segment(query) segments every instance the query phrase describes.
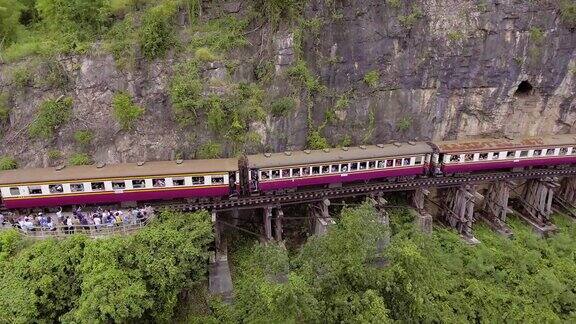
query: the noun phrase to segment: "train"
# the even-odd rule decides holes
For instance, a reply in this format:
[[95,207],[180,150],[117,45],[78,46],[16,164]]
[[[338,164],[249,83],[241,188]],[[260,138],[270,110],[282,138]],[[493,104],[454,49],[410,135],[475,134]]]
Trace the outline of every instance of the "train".
[[107,165],[103,163],[87,166],[60,166],[53,168],[37,168],[0,171],[0,192],[1,202],[6,209],[23,209],[79,205],[105,205],[128,202],[135,203],[164,201],[168,200],[201,201],[232,199],[245,196],[282,194],[287,192],[382,181],[406,181],[419,177],[447,177],[482,172],[496,172],[534,168],[566,167],[576,165],[576,133],[552,136],[524,138],[478,139],[420,142],[399,142],[371,145],[248,155],[239,158],[163,161],[114,164]]

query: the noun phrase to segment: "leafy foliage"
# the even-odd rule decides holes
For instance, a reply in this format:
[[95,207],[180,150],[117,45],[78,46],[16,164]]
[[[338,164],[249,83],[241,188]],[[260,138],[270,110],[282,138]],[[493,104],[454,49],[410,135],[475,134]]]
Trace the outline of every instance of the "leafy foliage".
[[13,157],[7,156],[3,156],[1,157],[0,158],[0,170],[9,170],[16,169],[17,167],[17,162]]
[[292,97],[283,97],[276,100],[271,104],[270,109],[272,114],[277,117],[284,116],[291,112],[295,107],[296,103]]
[[89,165],[93,163],[92,158],[86,153],[75,153],[69,157],[69,164],[75,166],[85,165]]
[[574,1],[570,0],[560,0],[559,5],[560,3],[560,16],[562,20],[565,24],[571,28],[576,28],[576,4]]
[[408,130],[409,130],[412,125],[412,118],[409,116],[404,116],[397,121],[396,127],[398,131],[404,132]]
[[23,88],[31,85],[33,80],[33,77],[28,66],[22,65],[17,67],[12,71],[12,83],[18,88]]
[[6,123],[9,120],[10,114],[11,109],[9,105],[9,95],[6,93],[0,93],[0,124]]
[[[17,0],[0,0],[0,39],[7,44],[9,44],[15,41],[17,37],[17,33],[19,25],[19,21],[21,12],[25,7]],[[0,43],[0,46],[4,45]]]
[[136,59],[137,34],[136,29],[134,26],[134,19],[133,15],[127,15],[124,19],[113,25],[107,33],[105,37],[104,47],[115,57],[116,65],[120,68],[129,68],[134,66]]
[[69,120],[72,114],[72,98],[68,97],[60,100],[47,100],[42,103],[40,107],[36,118],[29,127],[28,131],[31,137],[46,139],[49,139],[53,137],[55,131]]
[[370,87],[372,88],[376,88],[378,85],[380,81],[380,73],[376,70],[372,70],[365,74],[364,78],[363,79],[366,84]]
[[322,136],[319,130],[312,130],[308,132],[307,141],[307,148],[312,149],[322,149],[329,148],[329,144],[327,140],[324,136]]
[[77,145],[79,145],[81,148],[86,149],[91,143],[93,139],[93,133],[89,130],[79,130],[74,133],[74,139]]
[[216,57],[209,48],[205,47],[199,47],[195,52],[195,57],[198,61],[205,62],[210,62],[216,60]]
[[174,33],[174,17],[177,10],[177,7],[175,3],[171,1],[166,1],[147,10],[142,18],[142,24],[139,33],[139,42],[143,53],[146,58],[151,59],[162,57],[168,52],[168,50],[176,44],[176,39]]
[[405,28],[410,28],[414,26],[423,15],[422,11],[419,7],[415,6],[413,6],[411,12],[406,15],[402,15],[398,16],[398,19],[401,25]]
[[288,75],[295,81],[303,86],[311,93],[315,93],[323,90],[323,88],[318,77],[315,77],[312,73],[308,68],[304,60],[299,60],[287,70]]
[[144,113],[145,109],[141,107],[134,104],[131,97],[128,93],[120,92],[115,94],[112,101],[113,111],[115,117],[118,121],[124,130],[130,130],[133,128],[135,121],[141,117]]
[[302,8],[304,1],[300,0],[258,0],[256,3],[256,7],[258,11],[270,22],[272,26],[278,27],[279,23],[283,20],[289,21],[298,15]]
[[210,141],[201,145],[198,149],[196,153],[196,158],[203,159],[212,159],[221,157],[222,152],[222,148],[221,145],[215,142]]
[[529,31],[530,37],[532,41],[536,44],[539,44],[543,41],[544,37],[544,32],[538,27],[531,27]]
[[196,61],[190,61],[190,62],[179,64],[175,69],[176,71],[170,85],[169,93],[175,115],[180,125],[185,126],[193,124],[197,119],[199,115],[199,111],[203,106],[202,95],[203,87],[198,70],[198,67]]

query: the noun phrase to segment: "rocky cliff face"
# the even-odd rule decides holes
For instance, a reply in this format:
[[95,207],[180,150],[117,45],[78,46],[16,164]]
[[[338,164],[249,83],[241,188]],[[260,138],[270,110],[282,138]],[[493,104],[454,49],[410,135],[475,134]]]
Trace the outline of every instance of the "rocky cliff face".
[[[271,70],[268,80],[260,82],[266,104],[281,96],[295,97],[296,107],[283,116],[268,115],[263,122],[250,122],[250,130],[260,134],[260,143],[247,151],[298,149],[304,147],[311,130],[327,138],[332,146],[414,139],[449,139],[479,136],[519,136],[576,132],[576,31],[563,24],[555,3],[505,0],[478,1],[426,0],[412,2],[347,0],[343,1],[313,0],[305,5],[302,22],[283,23],[277,28],[264,24],[252,23],[246,32],[248,44],[229,53],[239,64],[233,69],[217,61],[203,65],[201,74],[204,82],[231,79],[237,82],[255,82],[258,71],[267,61]],[[119,69],[112,55],[106,53],[96,44],[88,54],[60,56],[59,63],[68,80],[66,86],[56,89],[42,85],[43,65],[31,64],[32,60],[0,66],[0,92],[9,92],[10,118],[4,125],[0,142],[0,155],[16,156],[21,166],[46,166],[52,163],[48,152],[58,149],[66,156],[78,150],[72,137],[76,129],[91,129],[94,139],[88,150],[95,160],[110,163],[140,160],[172,159],[176,156],[193,157],[199,145],[213,136],[204,126],[181,128],[175,120],[168,92],[169,84],[175,73],[174,66],[186,58],[172,53],[166,58],[152,62],[140,58],[133,69]],[[54,140],[30,139],[26,130],[42,101],[63,95],[73,97],[73,119],[58,130]],[[120,90],[129,92],[147,112],[132,131],[123,131],[112,115],[111,101],[114,93]],[[244,15],[249,2],[233,1],[218,6],[205,3],[203,20],[207,20],[218,14]],[[34,82],[21,86],[13,83],[12,71],[24,66],[35,74]],[[292,66],[304,63],[313,76],[297,83],[288,75]],[[233,154],[233,150],[225,144],[223,154]],[[309,86],[316,78],[320,82],[314,87]]]

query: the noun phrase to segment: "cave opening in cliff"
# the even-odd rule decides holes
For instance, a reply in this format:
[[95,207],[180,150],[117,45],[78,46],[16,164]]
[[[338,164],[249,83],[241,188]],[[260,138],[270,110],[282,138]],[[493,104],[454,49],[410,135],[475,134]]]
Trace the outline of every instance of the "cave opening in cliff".
[[515,90],[515,96],[524,96],[529,95],[532,93],[533,87],[530,83],[529,81],[525,80],[518,85],[516,92]]

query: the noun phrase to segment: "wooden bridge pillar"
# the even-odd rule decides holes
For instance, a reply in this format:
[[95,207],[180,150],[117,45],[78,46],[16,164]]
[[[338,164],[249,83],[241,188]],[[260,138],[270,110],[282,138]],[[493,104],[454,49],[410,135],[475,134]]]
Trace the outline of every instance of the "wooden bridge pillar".
[[276,241],[281,242],[282,240],[282,235],[283,231],[282,226],[282,220],[284,216],[283,210],[279,207],[278,207],[276,211],[275,226],[275,237]]
[[470,244],[476,244],[480,242],[473,236],[472,227],[474,220],[474,211],[476,196],[476,191],[474,186],[470,185],[465,185],[460,187],[447,189],[444,198],[444,203],[445,209],[441,214],[449,225],[457,230],[462,237]]
[[312,225],[311,223],[313,235],[323,236],[328,230],[329,226],[335,224],[334,220],[330,216],[328,208],[330,204],[329,200],[326,199],[320,202],[316,202],[309,205],[310,219],[311,217]]
[[548,178],[544,178],[542,179],[536,179],[528,180],[525,185],[524,190],[520,199],[522,214],[519,216],[532,225],[536,232],[542,236],[545,236],[556,230],[556,226],[551,223],[551,215],[553,211],[552,204],[554,197],[554,190],[560,186],[554,179]]
[[273,238],[272,233],[272,206],[268,206],[264,208],[263,218],[264,228],[264,239],[267,241],[272,241]]
[[511,212],[510,208],[508,207],[508,203],[510,195],[510,189],[511,183],[507,181],[500,181],[490,184],[484,198],[484,205],[481,212],[479,213],[481,217],[493,230],[502,235],[508,237],[512,235],[512,231],[510,229],[505,223],[507,214]]
[[389,214],[385,207],[388,202],[383,197],[379,196],[369,197],[368,200],[375,207],[378,212],[378,223],[382,224],[382,225],[386,226],[386,231],[384,237],[377,242],[377,253],[381,253],[385,247],[389,245],[390,241],[389,218]]
[[576,205],[576,177],[565,177],[561,182],[561,184],[560,189],[558,193],[560,197],[566,201],[568,203],[572,205]]
[[225,243],[223,242],[221,234],[221,227],[218,221],[218,216],[216,211],[212,211],[212,217],[211,217],[214,229],[214,235],[216,251],[210,256],[209,273],[209,288],[210,294],[217,296],[222,296],[225,302],[231,302],[233,288],[230,270],[227,255],[227,248]]
[[415,209],[417,213],[416,222],[417,227],[423,232],[427,234],[431,234],[432,230],[433,219],[431,214],[426,211],[425,206],[425,199],[430,193],[427,188],[418,188],[411,193],[411,204]]

